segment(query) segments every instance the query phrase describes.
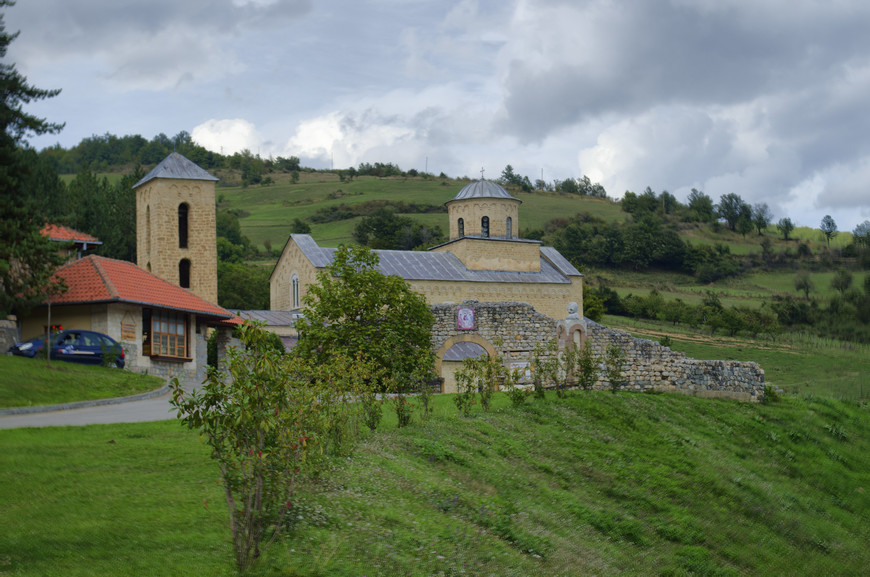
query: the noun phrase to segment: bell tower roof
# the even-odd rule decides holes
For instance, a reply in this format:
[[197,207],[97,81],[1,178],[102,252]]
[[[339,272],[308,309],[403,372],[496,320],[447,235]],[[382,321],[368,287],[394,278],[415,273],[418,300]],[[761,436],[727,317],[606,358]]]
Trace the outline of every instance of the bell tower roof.
[[220,180],[180,154],[173,152],[156,166],[144,177],[132,187],[135,189],[153,179],[160,178],[195,180],[217,181]]

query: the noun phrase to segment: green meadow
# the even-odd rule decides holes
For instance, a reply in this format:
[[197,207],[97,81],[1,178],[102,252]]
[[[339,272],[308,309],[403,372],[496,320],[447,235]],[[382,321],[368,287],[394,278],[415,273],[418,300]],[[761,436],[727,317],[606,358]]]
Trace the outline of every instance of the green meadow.
[[[591,392],[531,401],[514,409],[500,396],[493,411],[459,418],[449,395],[439,396],[435,415],[398,431],[391,422],[363,440],[350,457],[336,458],[321,476],[304,480],[294,498],[284,537],[268,548],[253,575],[409,575],[859,575],[870,565],[870,470],[867,466],[870,432],[868,405],[811,395],[789,397],[769,406],[673,395]],[[0,529],[0,573],[12,576],[61,575],[234,575],[226,511],[216,467],[198,436],[171,420],[157,423],[0,431],[0,503],[5,517]]]

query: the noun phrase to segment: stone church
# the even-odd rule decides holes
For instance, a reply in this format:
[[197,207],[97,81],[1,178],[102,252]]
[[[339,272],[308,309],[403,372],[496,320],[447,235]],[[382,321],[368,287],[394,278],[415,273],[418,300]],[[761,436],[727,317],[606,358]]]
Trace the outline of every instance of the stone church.
[[[498,353],[517,367],[528,366],[535,343],[548,341],[556,336],[556,319],[562,319],[571,304],[577,342],[585,339],[585,324],[582,320],[582,275],[555,248],[542,246],[540,241],[520,238],[519,208],[522,203],[495,182],[481,180],[468,184],[448,203],[449,241],[425,251],[378,250],[379,268],[383,274],[400,276],[434,308],[437,321],[433,331],[433,345],[436,350],[438,373],[445,379],[444,392],[455,390],[453,375],[464,357]],[[320,247],[310,235],[294,234],[288,240],[270,278],[271,310],[300,312],[301,303],[318,272],[331,265],[335,248]]]
[[[582,275],[555,248],[542,246],[540,241],[519,238],[519,207],[521,202],[496,183],[480,180],[467,185],[447,204],[450,234],[447,242],[425,251],[378,250],[381,273],[401,276],[432,305],[473,300],[481,302],[525,302],[539,312],[554,318],[564,318],[569,302],[577,303],[582,318]],[[320,247],[309,235],[295,234],[290,236],[270,277],[271,310],[298,310],[309,285],[316,281],[316,273],[330,265],[335,248]]]

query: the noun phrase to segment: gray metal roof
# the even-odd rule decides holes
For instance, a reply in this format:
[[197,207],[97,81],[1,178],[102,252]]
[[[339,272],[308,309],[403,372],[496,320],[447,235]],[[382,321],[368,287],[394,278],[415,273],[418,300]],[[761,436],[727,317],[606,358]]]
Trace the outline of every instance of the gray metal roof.
[[582,276],[582,274],[560,253],[553,247],[541,247],[541,252],[544,257],[545,258],[564,274],[568,276]]
[[195,180],[217,181],[220,180],[198,166],[194,163],[176,152],[172,152],[143,178],[133,186],[134,189],[151,180],[157,178],[165,178]]
[[452,201],[459,200],[486,198],[499,198],[504,199],[519,200],[512,196],[501,186],[493,182],[485,180],[480,180],[471,183],[462,188]]
[[267,326],[293,326],[296,320],[302,316],[300,312],[288,311],[258,310],[240,310],[237,315],[246,320],[263,322]]
[[[408,280],[429,280],[463,282],[543,283],[550,284],[562,284],[571,282],[564,272],[542,254],[540,272],[489,271],[468,270],[456,256],[448,252],[416,251],[376,250],[380,260],[378,267],[379,271],[387,275],[396,275]],[[303,253],[315,267],[322,268],[328,266],[332,261],[335,248],[327,248],[318,246],[311,236],[295,234],[291,236]],[[573,272],[579,275],[577,271],[562,259]]]

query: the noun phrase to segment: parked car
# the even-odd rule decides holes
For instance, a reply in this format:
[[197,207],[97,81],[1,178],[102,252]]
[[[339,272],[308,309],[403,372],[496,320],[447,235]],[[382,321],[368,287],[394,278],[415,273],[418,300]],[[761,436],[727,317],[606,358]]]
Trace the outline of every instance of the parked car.
[[[125,364],[125,355],[122,346],[112,338],[104,334],[88,330],[66,329],[51,335],[50,359],[87,364],[113,366],[119,368],[123,368]],[[39,354],[45,344],[45,337],[41,336],[13,345],[9,350],[10,354],[33,358]]]

